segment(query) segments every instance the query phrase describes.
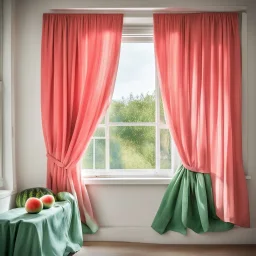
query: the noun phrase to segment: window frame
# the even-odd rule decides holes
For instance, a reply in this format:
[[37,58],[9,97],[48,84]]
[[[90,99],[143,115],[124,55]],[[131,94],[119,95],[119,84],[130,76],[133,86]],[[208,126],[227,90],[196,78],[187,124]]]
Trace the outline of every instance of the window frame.
[[3,90],[2,81],[0,81],[0,187],[1,189],[4,185],[3,172],[3,133],[2,135],[3,131]]
[[[109,173],[104,170],[104,174],[95,170],[91,174],[89,169],[85,172],[83,169],[82,175],[84,179],[84,184],[169,184],[170,180],[173,176],[175,172],[176,167],[181,164],[181,160],[179,156],[178,152],[174,143],[172,143],[172,169],[170,169],[168,173],[161,173],[160,169],[157,176],[155,172],[151,174],[151,171],[141,171],[138,174],[137,170],[132,170],[128,172],[125,169],[125,175],[123,175],[118,169],[118,173],[113,172]],[[248,170],[248,107],[247,101],[248,95],[248,85],[247,68],[248,64],[247,41],[248,37],[247,32],[247,13],[243,11],[240,15],[240,34],[241,46],[242,68],[242,124],[243,163],[245,171],[245,175],[247,180],[251,179],[250,173]],[[152,21],[147,24],[143,24],[139,29],[137,25],[129,27],[124,24],[122,42],[133,42],[137,41],[140,42],[146,40],[153,40],[153,30]],[[158,93],[159,91],[159,85],[158,87]],[[133,34],[134,36],[130,36]]]
[[0,0],[0,187],[1,189],[4,185],[3,172],[3,86],[2,82],[3,76],[3,2],[4,1]]
[[[102,124],[98,124],[97,128],[101,127],[105,128],[105,137],[92,137],[91,141],[95,144],[95,140],[100,139],[105,139],[106,146],[105,152],[106,156],[105,160],[106,164],[106,169],[82,169],[82,175],[85,177],[97,177],[101,178],[108,177],[149,177],[172,177],[174,173],[174,169],[160,169],[160,133],[161,129],[168,129],[166,122],[165,124],[160,121],[160,90],[158,81],[157,70],[155,70],[155,90],[156,94],[155,107],[155,122],[109,122],[109,109],[108,109],[104,118],[106,123]],[[156,169],[110,169],[109,165],[110,161],[109,156],[110,158],[110,127],[119,127],[121,126],[140,126],[144,127],[147,126],[151,127],[155,127],[155,151]],[[153,43],[153,26],[124,26],[122,36],[122,43]],[[176,150],[172,139],[171,148],[172,156],[177,156],[176,151],[173,155],[173,150]],[[95,152],[93,152],[93,157],[95,157]],[[81,168],[82,166],[82,160],[81,162]],[[93,148],[95,149],[95,145]]]

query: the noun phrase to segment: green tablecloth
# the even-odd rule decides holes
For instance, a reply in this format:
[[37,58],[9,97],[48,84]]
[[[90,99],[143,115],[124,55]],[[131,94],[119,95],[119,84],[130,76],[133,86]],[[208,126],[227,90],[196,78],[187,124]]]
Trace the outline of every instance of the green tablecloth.
[[4,213],[0,214],[0,256],[57,256],[68,255],[69,253],[79,251],[83,242],[83,238],[80,217],[76,202],[71,194],[63,192],[58,194],[58,200],[67,200],[60,202],[56,202],[52,208],[43,210],[38,214],[27,214],[24,208],[16,208]]

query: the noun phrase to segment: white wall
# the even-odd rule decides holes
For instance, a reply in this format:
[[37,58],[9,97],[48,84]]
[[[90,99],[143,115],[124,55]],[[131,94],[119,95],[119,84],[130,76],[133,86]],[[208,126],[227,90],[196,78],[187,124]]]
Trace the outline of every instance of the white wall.
[[[256,74],[255,70],[256,64],[256,7],[253,0],[218,0],[214,1],[208,0],[122,0],[91,0],[83,1],[75,0],[71,1],[65,0],[18,0],[16,4],[16,51],[15,82],[16,140],[16,158],[18,190],[35,186],[45,186],[46,166],[45,148],[42,134],[40,104],[40,49],[42,14],[53,8],[105,7],[187,7],[200,9],[205,8],[228,8],[232,6],[246,6],[248,11],[248,87],[242,90],[248,90],[248,103],[245,108],[246,115],[243,119],[245,123],[243,127],[247,136],[247,146],[244,150],[246,168],[252,179],[247,182],[250,196],[251,218],[254,228],[256,224],[256,202],[255,198],[256,190],[256,117],[255,113],[256,105],[255,97],[256,93]],[[97,234],[85,238],[96,240],[117,240],[168,243],[203,243],[207,244],[214,243],[256,243],[255,229],[236,229],[228,233],[220,234],[195,235],[191,232],[187,237],[171,232],[163,236],[158,235],[150,227],[151,223],[166,189],[166,185],[90,185],[88,189],[101,229]]]

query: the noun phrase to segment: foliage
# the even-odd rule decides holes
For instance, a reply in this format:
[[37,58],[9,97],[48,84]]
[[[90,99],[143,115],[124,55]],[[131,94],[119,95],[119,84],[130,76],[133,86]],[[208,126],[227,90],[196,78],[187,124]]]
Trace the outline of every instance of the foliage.
[[[118,126],[116,127],[110,127],[110,169],[155,169],[155,127],[149,126]],[[110,107],[109,114],[109,122],[155,122],[155,93],[150,94],[148,93],[144,95],[143,94],[135,96],[131,93],[127,98],[123,98],[120,100],[113,100]],[[169,155],[170,157],[169,146],[169,132],[165,132],[162,137],[161,144],[161,151],[163,155],[163,160],[164,168],[169,168],[170,162]],[[84,168],[92,168],[93,154],[93,150],[92,145],[90,145],[84,159]],[[95,151],[96,160],[104,164],[105,161],[99,159],[100,157],[105,158],[104,155],[105,150],[96,146]],[[161,114],[161,119],[163,119],[163,110],[162,106],[160,110]],[[99,130],[97,130],[94,136],[99,135]],[[96,168],[97,166],[102,166],[102,164],[95,164]],[[100,144],[105,147],[105,142]]]
[[141,94],[140,96],[135,96],[131,93],[128,98],[123,98],[120,100],[113,100],[110,109],[110,122],[154,122],[155,120],[155,93],[151,94],[149,94],[149,93],[145,95]]
[[[110,143],[111,159],[111,166],[114,169],[124,169],[128,168],[137,169],[155,168],[155,127],[139,126],[123,126],[119,127],[111,128],[111,138]],[[113,99],[110,109],[110,122],[155,122],[155,93],[143,95],[135,96],[131,93],[128,98],[123,98],[119,101]]]

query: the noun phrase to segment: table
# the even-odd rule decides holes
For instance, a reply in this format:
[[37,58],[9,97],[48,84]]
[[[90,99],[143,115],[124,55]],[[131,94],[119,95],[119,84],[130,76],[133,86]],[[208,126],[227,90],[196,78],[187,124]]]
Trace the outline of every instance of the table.
[[83,239],[82,230],[79,212],[76,201],[72,195],[66,192],[62,192],[57,195],[57,198],[64,201],[56,202],[52,208],[43,210],[37,214],[27,214],[24,208],[16,208],[1,214],[0,215],[0,256],[65,256],[80,250],[83,243]]

